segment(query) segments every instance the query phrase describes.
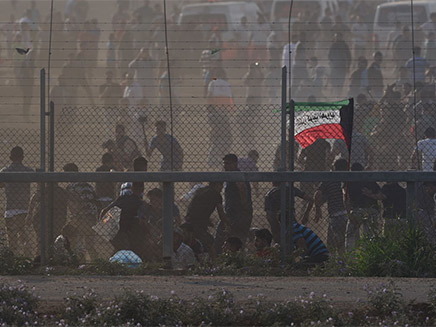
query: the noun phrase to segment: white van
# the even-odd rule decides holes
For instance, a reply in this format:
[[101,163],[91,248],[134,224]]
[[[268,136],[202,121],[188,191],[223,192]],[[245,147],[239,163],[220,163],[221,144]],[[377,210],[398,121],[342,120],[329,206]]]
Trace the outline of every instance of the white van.
[[249,24],[252,24],[257,22],[258,13],[260,13],[260,9],[256,3],[248,2],[235,1],[231,2],[208,3],[204,4],[192,4],[183,6],[178,21],[178,25],[190,25],[188,29],[195,30],[197,24],[211,24],[209,25],[219,24],[222,32],[222,38],[224,42],[231,40],[235,38],[235,34],[242,17],[246,17]]
[[[305,12],[318,13],[318,21],[321,21],[324,16],[324,13],[327,8],[330,8],[333,12],[337,5],[337,0],[295,0],[293,5],[292,12],[292,17],[291,21],[295,21],[299,14]],[[271,23],[277,23],[281,24],[288,23],[289,17],[289,13],[291,1],[289,0],[273,0],[270,15]]]
[[[376,11],[373,28],[373,39],[381,50],[386,48],[389,36],[390,33],[395,30],[395,26],[397,22],[401,23],[403,25],[411,25],[411,1],[399,1],[395,2],[390,2],[379,5]],[[436,12],[436,0],[415,0],[413,10],[414,26],[418,27],[430,20],[430,15],[432,12]]]

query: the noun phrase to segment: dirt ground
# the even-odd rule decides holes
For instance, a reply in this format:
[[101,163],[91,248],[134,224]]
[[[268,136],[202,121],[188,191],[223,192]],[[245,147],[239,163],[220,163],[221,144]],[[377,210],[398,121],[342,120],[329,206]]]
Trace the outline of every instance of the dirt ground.
[[[301,296],[307,296],[312,292],[320,296],[326,295],[334,304],[343,305],[354,305],[360,301],[366,301],[368,295],[364,289],[366,284],[371,288],[377,287],[382,283],[386,284],[392,279],[382,278],[336,278],[314,277],[248,277],[184,276],[47,276],[0,276],[0,283],[15,285],[24,283],[29,289],[34,288],[35,294],[39,296],[42,303],[53,305],[62,303],[65,297],[82,294],[91,287],[99,296],[103,300],[111,299],[118,294],[122,294],[125,290],[142,291],[147,294],[165,298],[173,293],[184,299],[189,299],[195,297],[206,297],[224,289],[231,292],[237,301],[243,301],[252,296],[263,295],[265,300],[277,302],[289,300]],[[427,295],[430,288],[436,285],[436,279],[393,278],[393,280],[406,301],[427,302]]]

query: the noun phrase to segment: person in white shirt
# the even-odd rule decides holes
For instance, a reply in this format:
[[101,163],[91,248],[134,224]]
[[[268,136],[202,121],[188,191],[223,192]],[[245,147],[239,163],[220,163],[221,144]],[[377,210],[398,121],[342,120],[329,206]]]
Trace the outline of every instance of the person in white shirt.
[[[417,142],[417,145],[412,156],[412,166],[415,166],[419,162],[421,170],[426,171],[432,171],[434,163],[436,159],[436,132],[434,128],[430,127],[425,130],[424,134],[425,138]],[[421,160],[419,160],[419,156],[421,156]]]

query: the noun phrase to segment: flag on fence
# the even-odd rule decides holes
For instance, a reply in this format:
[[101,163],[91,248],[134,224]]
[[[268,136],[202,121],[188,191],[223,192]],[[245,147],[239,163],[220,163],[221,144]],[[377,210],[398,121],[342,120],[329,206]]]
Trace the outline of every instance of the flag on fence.
[[353,99],[336,102],[308,103],[294,103],[295,118],[294,123],[295,139],[304,149],[312,144],[318,139],[343,139],[346,143],[349,150],[350,150],[352,130],[353,126]]

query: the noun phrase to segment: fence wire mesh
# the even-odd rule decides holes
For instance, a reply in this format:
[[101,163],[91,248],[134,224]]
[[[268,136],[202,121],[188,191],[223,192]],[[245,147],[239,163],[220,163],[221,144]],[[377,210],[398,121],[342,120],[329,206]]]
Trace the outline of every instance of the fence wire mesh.
[[[223,156],[232,152],[238,156],[239,169],[243,171],[275,171],[280,168],[280,114],[274,105],[193,105],[174,107],[172,116],[167,106],[121,107],[66,107],[55,111],[54,147],[55,171],[118,171],[133,170],[194,172],[199,171],[223,171]],[[296,220],[312,229],[331,250],[351,249],[358,238],[369,233],[382,233],[385,225],[405,224],[405,210],[405,188],[395,183],[349,183],[342,186],[339,182],[333,183],[298,182],[294,185],[302,191],[296,193]],[[388,99],[381,103],[356,104],[351,149],[351,170],[406,170],[412,167],[432,171],[435,157],[433,150],[431,130],[434,120],[426,114],[436,109],[434,105],[421,102],[416,106],[392,102]],[[123,191],[131,192],[132,183],[69,183],[46,187],[47,213],[53,211],[53,222],[45,226],[50,243],[62,234],[66,237],[72,250],[80,261],[108,258],[118,250],[128,247],[125,239],[114,245],[111,241],[118,229],[116,220],[121,210],[139,205],[119,198]],[[40,201],[40,185],[6,183],[1,204],[5,214],[4,226],[8,236],[8,243],[18,254],[34,257],[38,256],[41,230]],[[348,150],[343,140],[320,139],[304,149],[295,142],[295,171],[348,170]],[[147,225],[139,227],[148,242],[136,250],[145,261],[158,260],[162,257],[162,184],[149,182],[144,184],[142,209]],[[17,170],[34,169],[40,165],[39,130],[4,130],[3,165]],[[271,218],[271,203],[278,200],[279,189],[268,183],[259,182],[251,184],[252,216],[246,230],[266,228],[272,231],[274,240],[279,241],[276,221]],[[176,227],[190,218],[187,214],[194,192],[208,184],[204,183],[175,183],[174,221]],[[206,229],[208,234],[199,235],[208,249],[221,219],[215,211]],[[13,156],[10,149],[17,144],[24,149],[24,164],[32,168],[20,167],[5,159]],[[100,215],[100,211],[114,201],[118,204],[104,217]],[[337,168],[338,159],[345,159],[345,167]],[[138,162],[134,168],[134,159],[141,156],[148,159]],[[339,214],[344,219],[335,227],[335,221]],[[427,209],[435,203],[431,201],[420,206]],[[231,200],[223,192],[224,206]],[[52,186],[54,201],[49,201]],[[343,236],[338,245],[337,233]],[[425,199],[432,194],[424,192]],[[422,139],[416,144],[417,135]],[[279,209],[275,204],[275,216]],[[344,202],[343,193],[348,194]]]
[[[354,129],[350,164],[358,163],[366,169],[376,171],[418,169],[432,171],[435,157],[432,129],[436,127],[435,65],[436,61],[436,24],[429,5],[419,1],[412,9],[409,4],[383,4],[377,0],[331,1],[295,1],[290,34],[287,27],[290,1],[256,1],[229,4],[203,1],[168,1],[168,12],[164,13],[161,1],[55,1],[52,15],[49,1],[10,1],[0,2],[0,59],[3,84],[1,88],[0,167],[10,167],[10,150],[16,145],[24,149],[24,165],[35,169],[40,166],[38,69],[49,66],[46,99],[55,102],[54,157],[55,171],[61,171],[67,163],[75,163],[80,171],[98,171],[133,169],[133,159],[140,155],[148,159],[148,171],[178,170],[186,172],[222,170],[222,157],[231,152],[240,157],[240,168],[275,172],[280,166],[280,114],[275,112],[280,102],[281,66],[290,66],[291,98],[297,101],[334,101],[349,97],[355,99]],[[102,207],[119,194],[120,184],[92,184],[58,185],[55,192],[55,223],[50,228],[55,238],[66,222],[72,245],[82,253],[81,261],[106,256],[113,250],[105,238],[92,228]],[[26,230],[19,246],[13,245],[18,253],[37,256],[38,218],[37,185],[5,186],[6,192],[0,192],[0,210],[23,216],[12,230]],[[347,148],[342,140],[321,140],[307,148],[295,147],[295,168],[304,171],[329,171],[337,159],[348,158]],[[253,227],[271,227],[266,218],[264,198],[272,186],[267,183],[252,184],[253,206]],[[190,200],[182,197],[195,185],[176,183],[175,192],[180,221],[184,220]],[[314,208],[307,223],[329,247],[327,220],[316,222]],[[309,197],[314,199],[319,184],[295,183]],[[307,201],[297,198],[296,206],[297,220],[303,217]],[[161,234],[159,213],[154,213],[156,243]],[[162,185],[145,183],[145,200],[147,192]],[[378,200],[380,217],[384,209],[381,196]],[[326,206],[322,206],[324,218],[329,214]],[[112,155],[114,161],[107,165],[108,154]],[[159,257],[157,245],[153,258]],[[79,224],[85,231],[78,233]],[[81,206],[82,199],[89,204]]]

